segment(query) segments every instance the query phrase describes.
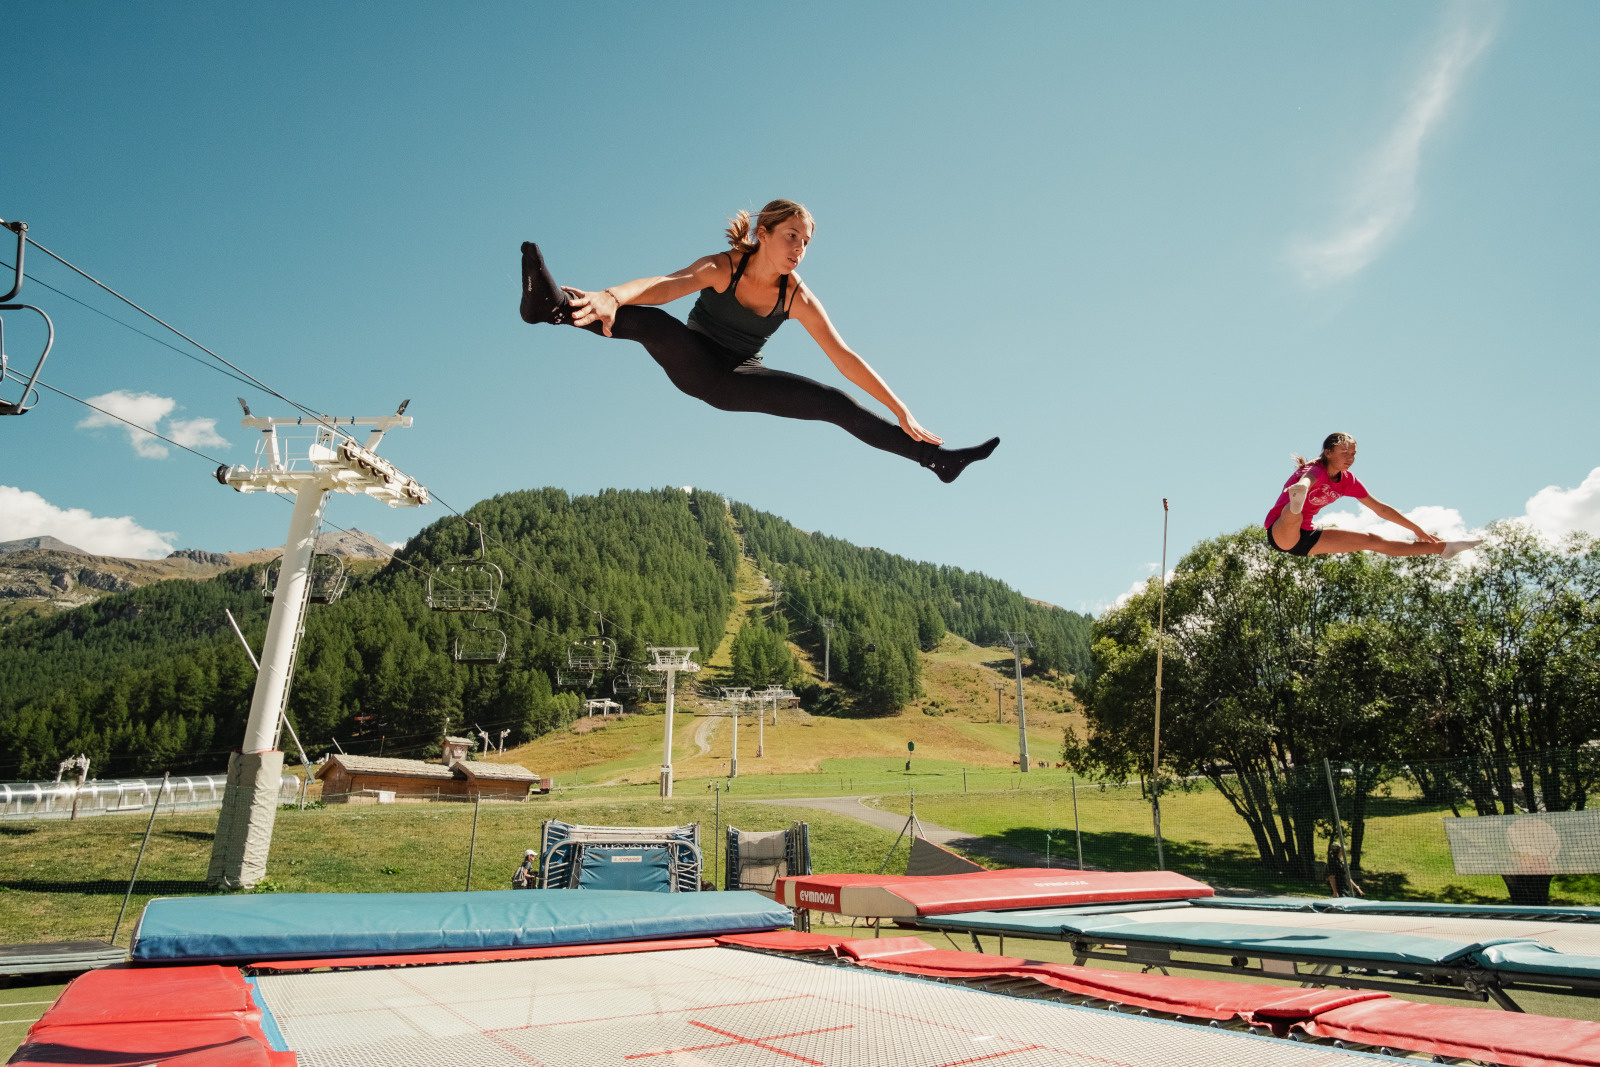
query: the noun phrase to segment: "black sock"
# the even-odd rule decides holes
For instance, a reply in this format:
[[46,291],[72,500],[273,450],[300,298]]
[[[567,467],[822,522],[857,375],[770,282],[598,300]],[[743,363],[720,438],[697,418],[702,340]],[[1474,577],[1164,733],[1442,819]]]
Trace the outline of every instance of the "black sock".
[[[532,324],[544,323],[573,325],[570,308],[570,300],[551,275],[536,244],[525,241],[522,245],[522,292],[520,312],[523,321]],[[582,328],[603,336],[604,328],[598,320]]]
[[945,483],[953,482],[969,464],[988,458],[999,444],[1000,439],[996,436],[977,446],[960,449],[935,448],[921,460],[921,465],[930,469]]

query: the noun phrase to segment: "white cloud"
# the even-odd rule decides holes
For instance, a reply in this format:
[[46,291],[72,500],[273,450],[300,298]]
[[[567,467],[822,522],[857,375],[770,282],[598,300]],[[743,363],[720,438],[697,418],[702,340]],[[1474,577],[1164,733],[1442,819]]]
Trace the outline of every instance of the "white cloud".
[[229,448],[231,443],[217,434],[215,418],[173,419],[168,421],[164,431],[160,425],[178,406],[174,399],[147,393],[132,393],[122,390],[114,391],[89,398],[87,402],[104,411],[94,411],[76,425],[81,429],[114,428],[127,432],[131,446],[140,457],[157,459],[166,457],[171,450],[154,435],[160,432],[181,445],[192,448]]
[[150,559],[166,557],[173,550],[176,533],[147,530],[130,517],[97,517],[82,508],[59,509],[35,493],[10,486],[0,485],[0,541],[46,535],[50,535],[85,551],[100,555]]
[[1473,65],[1493,39],[1498,6],[1480,0],[1458,0],[1449,10],[1442,32],[1410,94],[1400,118],[1359,171],[1349,192],[1343,220],[1334,233],[1319,240],[1297,242],[1290,256],[1308,285],[1319,286],[1336,283],[1358,272],[1374,260],[1412,214],[1417,201],[1417,182],[1423,142],[1447,111]]
[[1556,486],[1549,486],[1541,490],[1528,500],[1522,520],[1546,537],[1558,540],[1573,532],[1583,532],[1600,537],[1600,467],[1596,467],[1575,489],[1563,489]]
[[106,394],[88,398],[88,403],[105,410],[92,412],[77,424],[78,428],[89,429],[109,427],[122,429],[128,434],[130,443],[138,455],[148,458],[163,458],[169,454],[169,449],[152,435],[161,420],[177,406],[175,400],[146,393],[129,393],[120,389]]
[[212,447],[225,448],[230,447],[230,443],[216,432],[216,418],[196,418],[185,420],[172,420],[168,422],[167,435],[179,444],[193,448]]

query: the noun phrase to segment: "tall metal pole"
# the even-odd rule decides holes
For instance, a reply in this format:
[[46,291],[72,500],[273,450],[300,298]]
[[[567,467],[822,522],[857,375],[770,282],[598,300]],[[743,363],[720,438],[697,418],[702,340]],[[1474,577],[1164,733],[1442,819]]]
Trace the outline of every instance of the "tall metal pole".
[[666,672],[667,689],[666,694],[666,716],[664,733],[663,757],[660,775],[660,797],[671,798],[673,790],[672,744],[675,708],[674,704],[676,671],[669,668]]
[[831,632],[835,624],[831,618],[820,619],[820,624],[824,630],[825,640],[824,675],[825,685],[830,681],[831,655]]
[[758,736],[757,758],[764,757],[764,731],[765,709],[757,702]]
[[730,709],[732,721],[732,750],[730,760],[730,778],[736,778],[738,774],[738,739],[739,709],[737,703],[730,703]]
[[1014,652],[1015,673],[1017,692],[1017,714],[1019,733],[1019,762],[1021,773],[1028,773],[1030,762],[1026,729],[1025,702],[1021,671],[1021,654],[1023,649],[1035,646],[1027,632],[1006,632],[1005,639]]
[[1003,700],[1004,682],[996,681],[992,683],[997,697],[997,723],[1003,723]]
[[1158,619],[1158,630],[1152,772],[1151,781],[1151,793],[1154,835],[1156,845],[1158,870],[1164,870],[1164,847],[1161,828],[1161,816],[1159,802],[1160,779],[1159,764],[1164,641],[1164,602],[1169,506],[1167,498],[1163,498],[1163,528]]

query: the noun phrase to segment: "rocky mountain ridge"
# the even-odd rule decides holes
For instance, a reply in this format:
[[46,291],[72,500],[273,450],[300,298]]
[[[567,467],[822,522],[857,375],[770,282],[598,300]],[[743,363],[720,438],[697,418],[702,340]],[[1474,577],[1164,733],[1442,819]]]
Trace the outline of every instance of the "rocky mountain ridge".
[[[48,535],[0,542],[0,624],[30,615],[47,614],[87,604],[108,593],[122,592],[163,580],[205,580],[229,570],[274,559],[282,554],[282,548],[265,548],[242,552],[219,553],[196,549],[179,549],[159,561],[102,556],[84,551]],[[383,559],[392,553],[387,544],[358,529],[319,534],[317,550],[351,560]]]

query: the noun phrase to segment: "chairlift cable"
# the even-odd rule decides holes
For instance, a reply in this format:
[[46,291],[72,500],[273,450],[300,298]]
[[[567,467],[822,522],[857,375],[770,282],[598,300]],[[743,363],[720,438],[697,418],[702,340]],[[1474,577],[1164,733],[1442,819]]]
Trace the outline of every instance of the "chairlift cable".
[[224,465],[221,461],[191,447],[180,443],[155,431],[98,406],[69,392],[39,380],[35,384],[83,405],[99,413],[107,416],[169,444],[193,454],[214,465]]
[[[253,386],[258,384],[243,375],[228,370],[136,327],[25,272],[24,278],[55,293],[59,296],[111,321],[183,357],[208,368],[238,383]],[[12,265],[0,259],[0,268],[12,269]]]
[[300,411],[316,423],[345,438],[353,440],[348,434],[329,422],[328,417],[294,401],[266,384],[240,367],[200,343],[127,297],[108,286],[61,256],[42,245],[31,237],[25,239],[34,247],[194,346],[267,393],[281,400]]

